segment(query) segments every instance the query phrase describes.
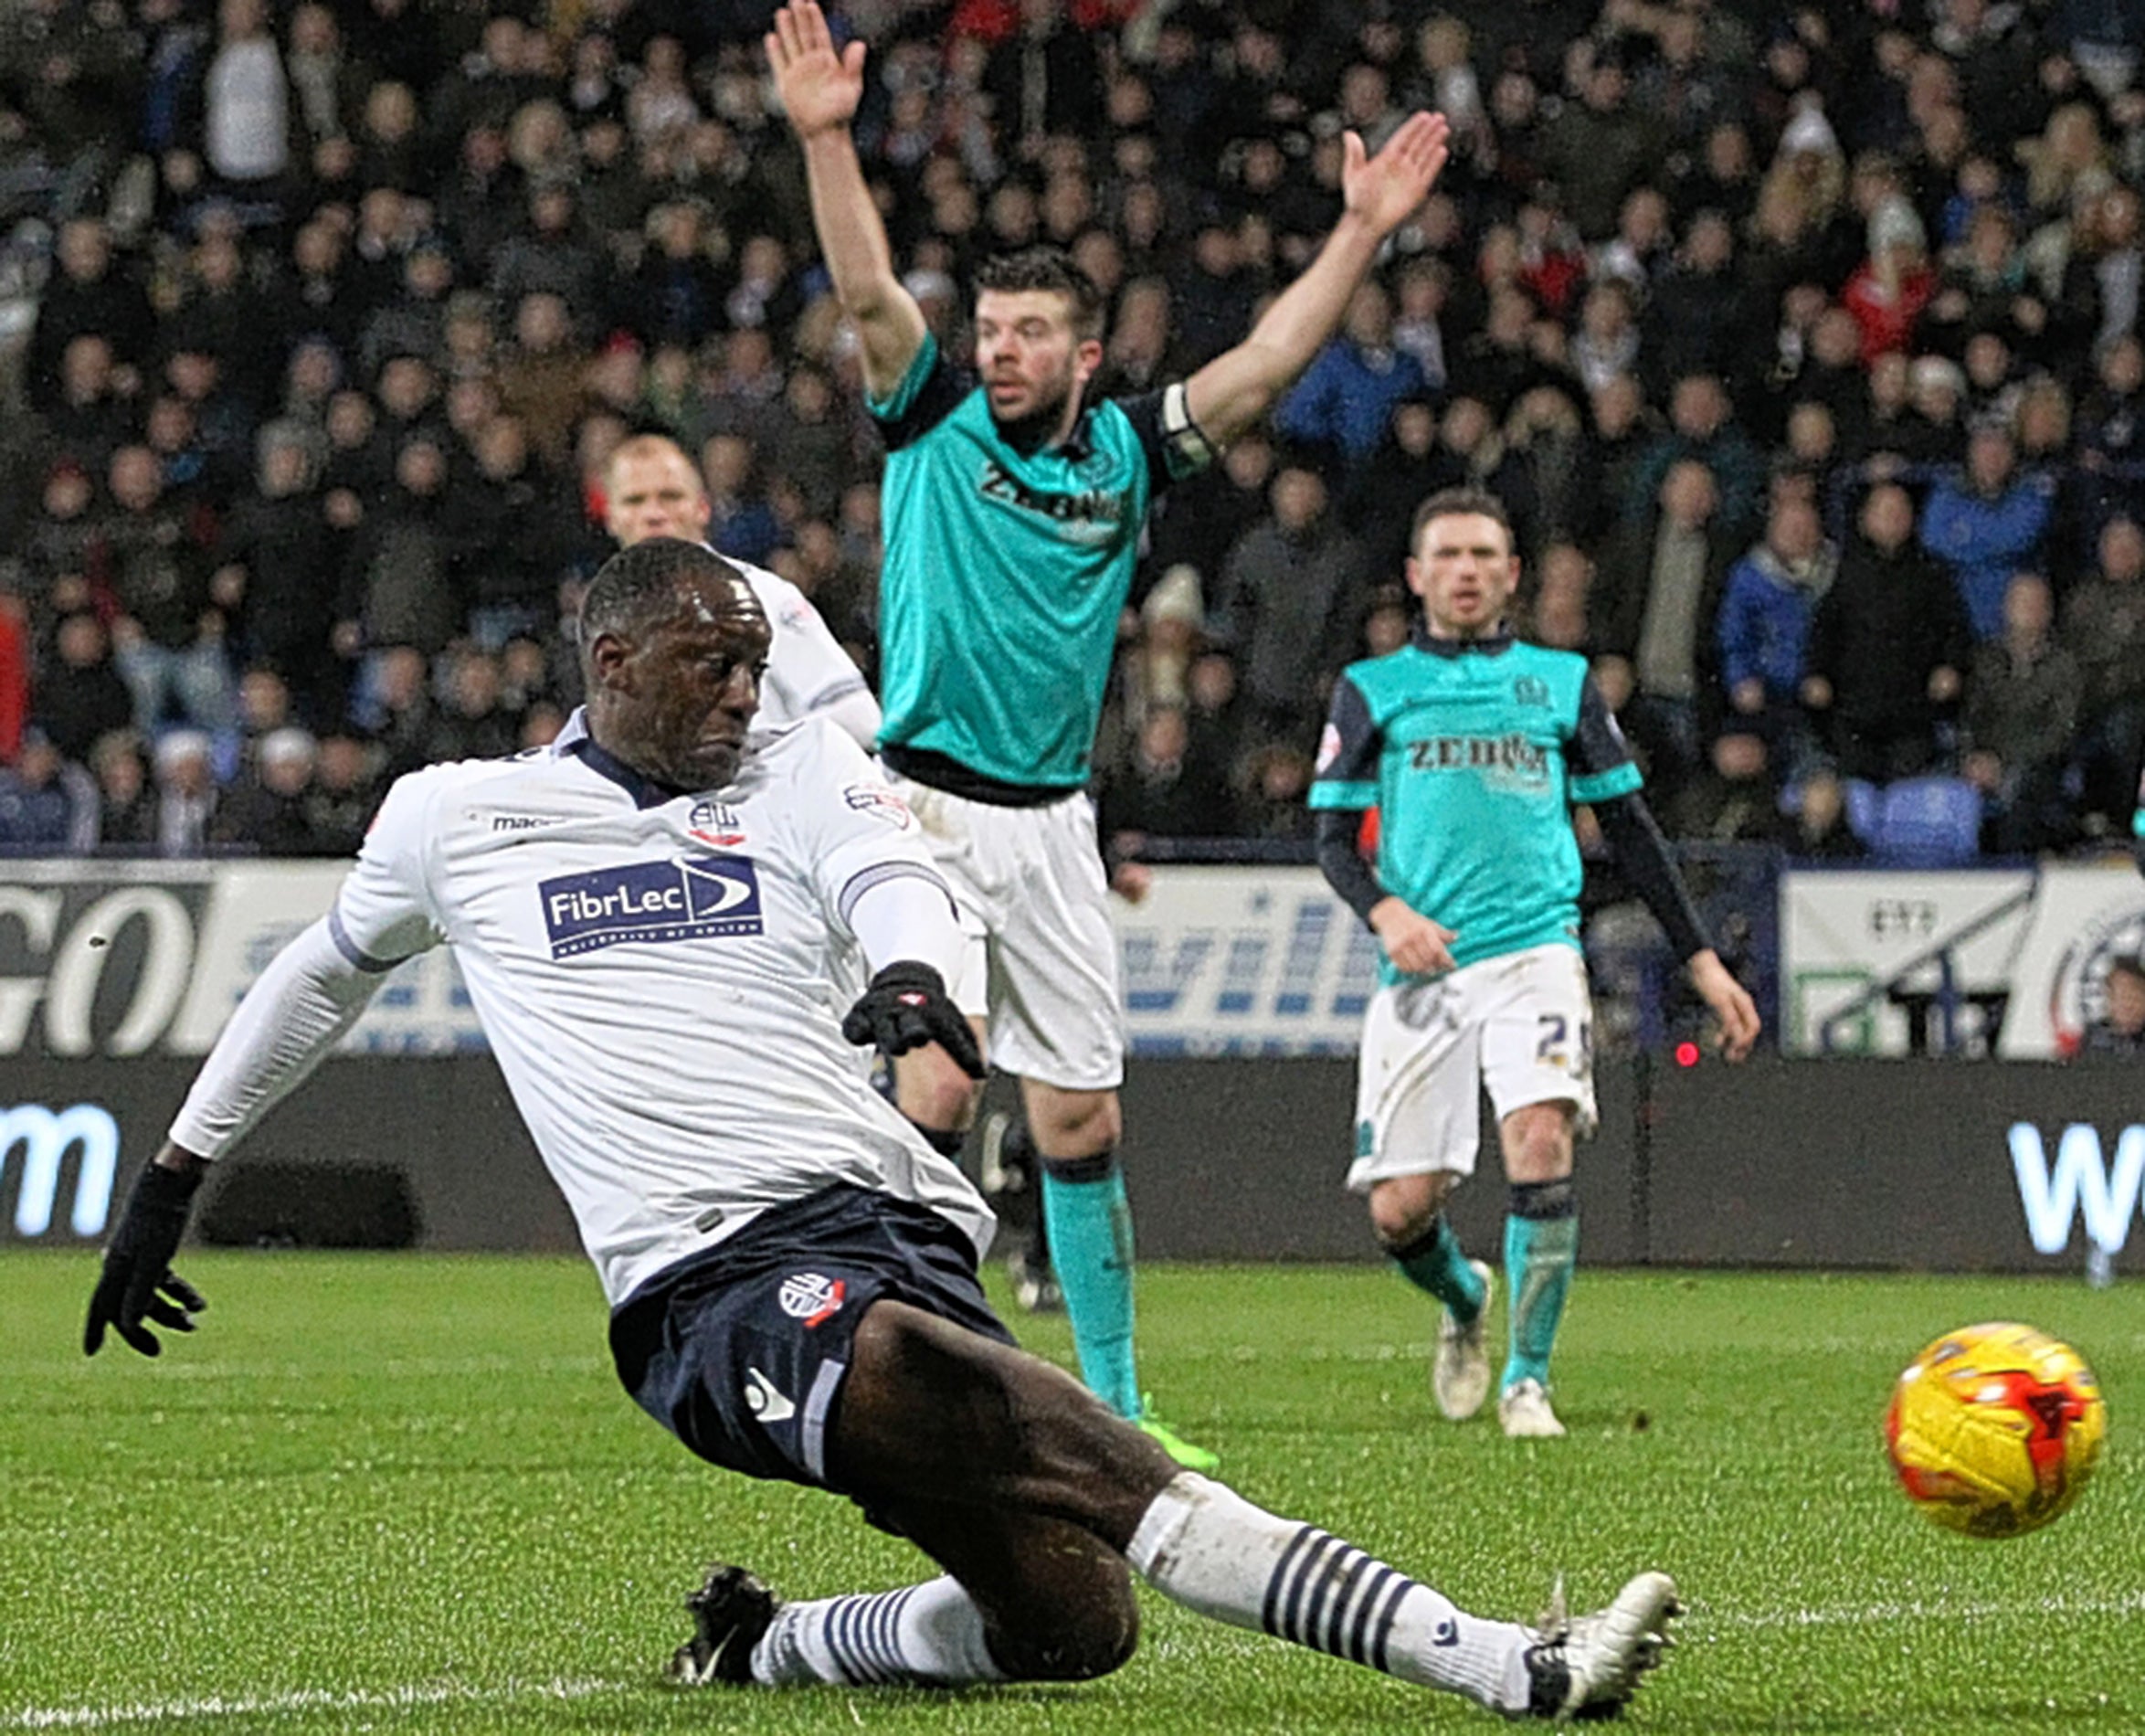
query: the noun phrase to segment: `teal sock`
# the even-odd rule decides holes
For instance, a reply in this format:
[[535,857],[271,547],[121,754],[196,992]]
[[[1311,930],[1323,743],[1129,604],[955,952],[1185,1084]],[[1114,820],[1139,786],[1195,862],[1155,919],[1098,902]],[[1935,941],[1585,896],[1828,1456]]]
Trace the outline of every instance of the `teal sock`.
[[1566,1302],[1576,1261],[1578,1236],[1576,1201],[1569,1180],[1538,1184],[1515,1184],[1511,1190],[1511,1208],[1506,1222],[1505,1256],[1510,1300],[1510,1348],[1500,1385],[1505,1389],[1526,1378],[1548,1385],[1549,1357]]
[[1051,1257],[1065,1303],[1085,1384],[1121,1416],[1136,1420],[1143,1412],[1134,1355],[1133,1234],[1124,1177],[1112,1152],[1097,1158],[1067,1161],[1043,1159],[1042,1208]]
[[1442,1212],[1438,1213],[1429,1230],[1411,1243],[1387,1251],[1403,1276],[1448,1308],[1462,1324],[1470,1323],[1478,1316],[1487,1297],[1485,1287],[1469,1265],[1458,1239]]

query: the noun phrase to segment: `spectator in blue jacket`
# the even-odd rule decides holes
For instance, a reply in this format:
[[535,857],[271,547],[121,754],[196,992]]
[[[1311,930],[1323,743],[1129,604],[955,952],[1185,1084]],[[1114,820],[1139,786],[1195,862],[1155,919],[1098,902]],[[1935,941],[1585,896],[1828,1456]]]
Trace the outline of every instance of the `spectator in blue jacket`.
[[1805,675],[1810,629],[1819,600],[1830,587],[1838,565],[1838,548],[1824,537],[1816,506],[1800,494],[1783,494],[1773,502],[1764,537],[1730,568],[1717,624],[1723,679],[1733,712],[1767,739],[1774,764],[1791,778],[1804,757],[1798,693]]
[[2019,473],[2013,438],[2007,428],[1984,425],[1971,435],[1964,471],[1936,484],[1922,514],[1921,537],[1925,548],[1951,571],[1977,641],[1992,639],[2003,631],[2003,599],[2013,576],[2034,566],[2053,513],[2055,484],[2046,475]]
[[1285,437],[1317,448],[1349,467],[1362,463],[1377,449],[1396,403],[1425,391],[1427,381],[1416,355],[1394,347],[1390,297],[1380,283],[1367,281],[1350,301],[1342,332],[1323,350],[1277,408],[1275,421]]

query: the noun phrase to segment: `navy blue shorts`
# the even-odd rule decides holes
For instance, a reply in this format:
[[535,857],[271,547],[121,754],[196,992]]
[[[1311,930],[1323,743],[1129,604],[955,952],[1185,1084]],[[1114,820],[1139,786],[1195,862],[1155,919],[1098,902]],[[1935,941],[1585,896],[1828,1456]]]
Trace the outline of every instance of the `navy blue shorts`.
[[855,1328],[871,1303],[883,1297],[901,1301],[1003,1344],[1015,1341],[992,1311],[978,1283],[974,1246],[951,1223],[926,1208],[851,1185],[839,1185],[766,1212],[729,1240],[659,1273],[613,1311],[609,1339],[619,1378],[637,1403],[700,1457],[750,1476],[829,1488],[825,1444],[848,1369]]

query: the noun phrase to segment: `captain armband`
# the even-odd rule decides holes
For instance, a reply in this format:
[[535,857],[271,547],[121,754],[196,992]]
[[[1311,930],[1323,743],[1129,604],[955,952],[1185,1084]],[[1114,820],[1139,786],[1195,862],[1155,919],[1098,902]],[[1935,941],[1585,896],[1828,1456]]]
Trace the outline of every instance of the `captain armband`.
[[1195,421],[1189,408],[1187,384],[1178,381],[1166,387],[1162,395],[1160,421],[1163,444],[1174,467],[1187,471],[1206,467],[1217,457],[1217,450]]

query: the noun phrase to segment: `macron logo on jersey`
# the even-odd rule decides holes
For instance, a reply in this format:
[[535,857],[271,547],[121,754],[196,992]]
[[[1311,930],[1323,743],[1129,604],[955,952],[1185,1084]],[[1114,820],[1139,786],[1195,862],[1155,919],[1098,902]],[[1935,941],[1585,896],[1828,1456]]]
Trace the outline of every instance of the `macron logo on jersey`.
[[671,942],[709,937],[758,935],[765,931],[756,865],[748,859],[728,855],[622,864],[590,873],[543,881],[537,888],[555,959],[563,959],[614,945],[631,942]]

